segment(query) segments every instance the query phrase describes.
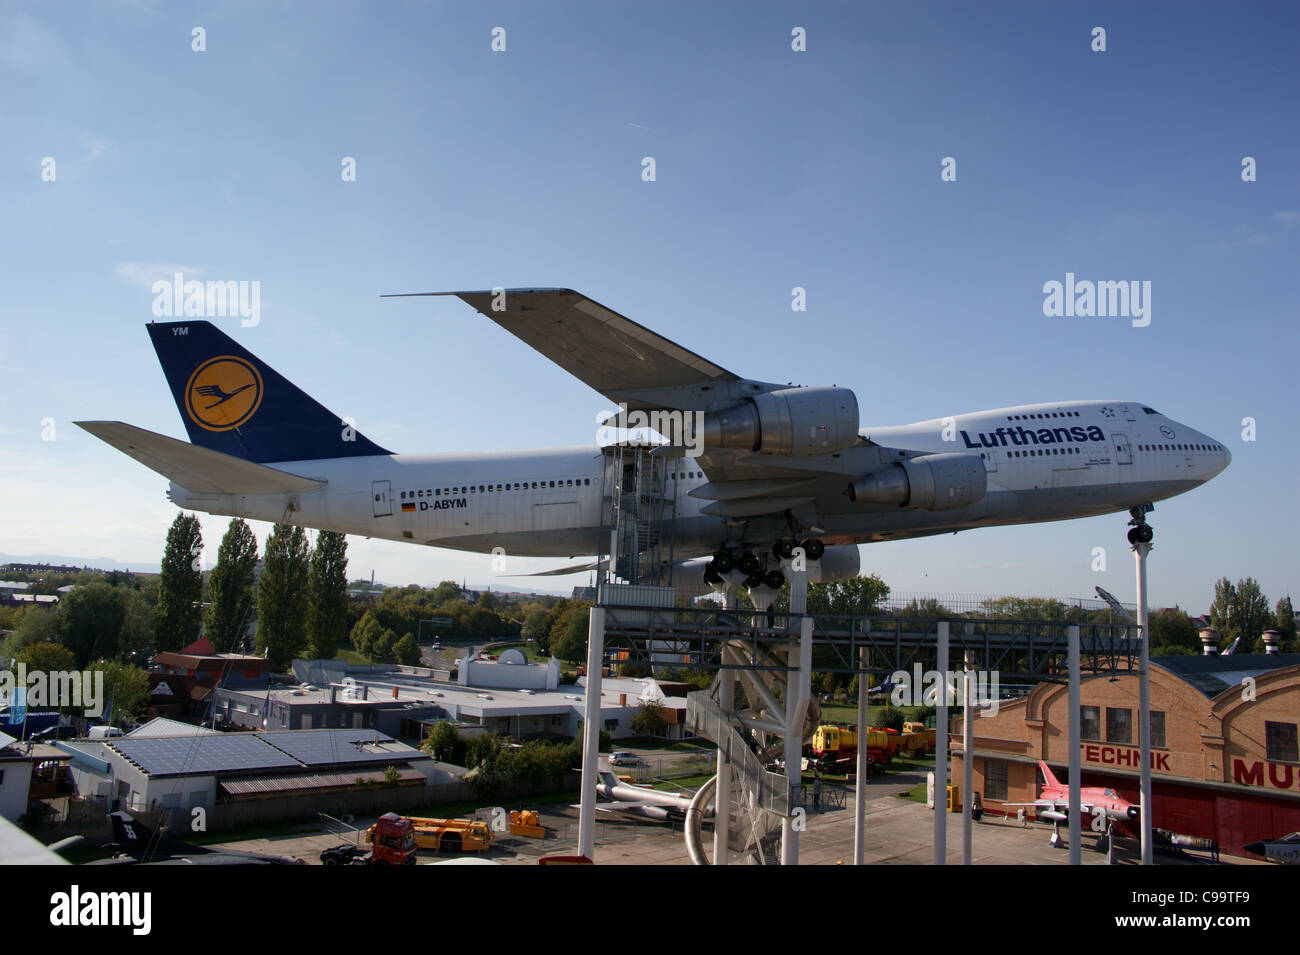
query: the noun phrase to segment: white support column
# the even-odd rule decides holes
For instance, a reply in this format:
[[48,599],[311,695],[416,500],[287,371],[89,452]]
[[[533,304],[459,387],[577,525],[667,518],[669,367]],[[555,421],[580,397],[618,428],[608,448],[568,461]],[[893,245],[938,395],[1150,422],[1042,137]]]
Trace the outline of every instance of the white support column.
[[[726,760],[727,747],[730,741],[729,737],[719,741],[716,766],[717,776],[714,797],[714,847],[713,862],[715,866],[729,864],[729,808],[731,796],[730,763]],[[723,714],[729,717],[734,710],[735,671],[723,668],[719,673],[719,689],[718,702]],[[732,662],[730,651],[724,646],[721,653],[721,662],[725,665]]]
[[937,669],[942,678],[939,685],[939,697],[936,701],[936,754],[934,800],[934,865],[946,865],[947,808],[946,795],[948,780],[948,742],[949,716],[947,675],[949,655],[949,622],[943,621],[937,624]]
[[1081,669],[1080,664],[1080,626],[1073,625],[1068,628],[1069,686],[1068,691],[1069,802],[1068,811],[1069,839],[1069,865],[1081,865],[1081,819],[1080,694]]
[[973,654],[966,650],[964,657],[962,702],[963,700],[963,763],[962,800],[963,850],[962,865],[972,865],[973,774],[973,745],[972,694],[971,690],[973,665]]
[[597,794],[599,748],[599,734],[601,726],[601,694],[604,632],[606,609],[596,605],[590,610],[589,627],[589,640],[584,707],[582,781],[579,822],[579,854],[594,861],[594,828]]
[[1143,865],[1154,865],[1153,848],[1150,699],[1149,649],[1150,651],[1146,559],[1152,547],[1151,543],[1137,543],[1130,548],[1135,554],[1137,574],[1137,612],[1141,638],[1139,688],[1139,744],[1140,751],[1141,861]]
[[[784,743],[784,754],[788,784],[792,793],[802,786],[802,764],[803,730],[810,690],[813,625],[812,617],[803,616],[800,620],[800,636],[797,644],[792,644],[788,663],[786,691],[786,729]],[[782,865],[798,865],[799,833],[794,816],[786,816],[782,826]],[[794,669],[797,660],[798,668]]]
[[854,865],[865,865],[866,798],[866,789],[868,777],[867,748],[868,703],[870,676],[867,671],[868,651],[864,646],[859,652],[858,678],[859,684],[857,714],[858,745],[856,752],[855,787]]

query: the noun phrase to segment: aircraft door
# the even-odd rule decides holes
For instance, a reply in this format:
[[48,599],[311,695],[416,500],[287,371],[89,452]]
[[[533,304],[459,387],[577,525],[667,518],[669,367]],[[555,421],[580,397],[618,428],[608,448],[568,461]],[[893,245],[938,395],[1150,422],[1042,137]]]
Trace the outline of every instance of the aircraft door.
[[1121,465],[1132,465],[1132,459],[1131,446],[1127,435],[1123,433],[1112,433],[1113,442],[1117,457],[1117,463]]
[[392,515],[391,500],[391,486],[389,481],[372,481],[373,516],[377,517],[388,516]]

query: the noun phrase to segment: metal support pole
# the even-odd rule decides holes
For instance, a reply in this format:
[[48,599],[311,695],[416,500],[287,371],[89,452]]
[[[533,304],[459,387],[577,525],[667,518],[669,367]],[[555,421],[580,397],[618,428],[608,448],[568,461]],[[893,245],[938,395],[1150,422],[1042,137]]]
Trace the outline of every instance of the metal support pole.
[[595,819],[599,765],[599,734],[601,726],[601,694],[604,632],[606,609],[596,605],[590,610],[586,681],[584,707],[582,782],[579,822],[579,854],[594,860]]
[[949,622],[942,621],[937,624],[937,668],[941,678],[939,685],[939,697],[936,701],[936,754],[934,800],[934,865],[946,865],[947,808],[946,801],[948,774],[949,687],[947,680],[949,653]]
[[1069,865],[1081,865],[1081,826],[1080,697],[1080,626],[1073,625],[1068,628],[1069,689],[1068,693],[1069,799],[1068,814],[1069,836]]
[[855,786],[854,865],[865,865],[866,795],[866,787],[868,778],[867,745],[868,703],[870,676],[867,671],[868,653],[864,646],[859,652],[858,679],[859,683],[857,717],[858,744],[856,753]]
[[962,865],[970,865],[972,861],[973,748],[972,694],[971,689],[973,665],[973,654],[967,650],[964,655],[963,686],[963,779],[962,783],[963,845]]
[[[714,844],[713,865],[725,865],[729,864],[729,809],[731,797],[731,771],[727,756],[730,740],[730,733],[718,741],[717,760],[717,779],[714,796]],[[735,676],[733,670],[723,669],[719,673],[719,686],[718,703],[723,714],[729,719],[734,711],[734,696]],[[728,649],[724,646],[721,659],[724,664],[730,662]]]
[[[812,618],[805,616],[800,619],[800,642],[791,646],[786,686],[786,729],[784,743],[784,754],[788,783],[791,793],[799,791],[802,785],[802,760],[803,728],[810,690],[813,626]],[[794,816],[786,816],[782,825],[782,865],[798,865],[799,832],[803,825],[796,827]],[[797,660],[798,670],[794,668]]]
[[1139,683],[1139,740],[1140,754],[1141,860],[1143,865],[1154,865],[1153,848],[1150,700],[1149,639],[1146,559],[1153,545],[1147,543],[1137,543],[1131,547],[1135,555],[1137,574],[1137,610],[1141,641]]

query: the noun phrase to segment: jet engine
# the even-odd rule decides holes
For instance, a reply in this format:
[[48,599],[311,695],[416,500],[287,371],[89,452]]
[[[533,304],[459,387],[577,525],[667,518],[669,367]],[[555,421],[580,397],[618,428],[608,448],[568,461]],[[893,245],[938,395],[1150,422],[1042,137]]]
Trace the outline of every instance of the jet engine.
[[858,545],[828,546],[819,560],[808,562],[809,579],[810,583],[822,583],[847,579],[859,575],[861,567],[860,552]]
[[905,508],[943,510],[967,506],[981,499],[987,491],[987,475],[983,460],[978,455],[961,453],[940,453],[920,456],[895,462],[850,484],[845,493],[851,501],[881,504],[895,504]]
[[704,443],[706,447],[759,451],[775,455],[808,456],[834,452],[850,447],[858,440],[859,414],[856,396],[851,389],[828,387],[782,389],[758,395],[724,411],[706,414],[704,420]]

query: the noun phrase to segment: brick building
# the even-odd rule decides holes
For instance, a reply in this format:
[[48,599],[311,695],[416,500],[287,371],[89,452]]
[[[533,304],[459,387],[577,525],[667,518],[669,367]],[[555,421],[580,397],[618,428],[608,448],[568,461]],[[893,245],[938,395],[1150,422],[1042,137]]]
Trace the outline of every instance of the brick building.
[[[1245,856],[1244,844],[1300,830],[1300,758],[1296,730],[1300,719],[1300,654],[1164,657],[1151,660],[1153,823],[1156,828],[1217,840],[1223,852]],[[1068,688],[1065,684],[1041,683],[1024,699],[1002,703],[996,716],[974,719],[973,786],[989,811],[999,812],[1004,802],[1031,802],[1040,792],[1039,759],[1046,761],[1063,783],[1068,779]],[[1080,692],[1082,785],[1111,787],[1135,804],[1139,798],[1138,681],[1135,675],[1085,677]],[[953,780],[962,778],[961,721],[956,720],[952,742]]]

